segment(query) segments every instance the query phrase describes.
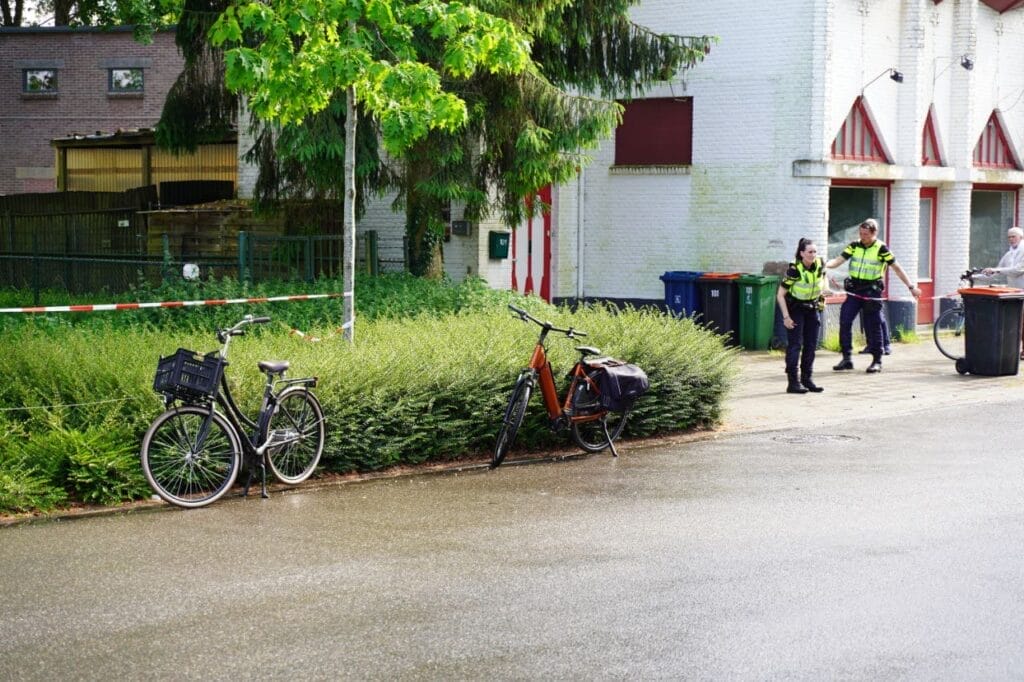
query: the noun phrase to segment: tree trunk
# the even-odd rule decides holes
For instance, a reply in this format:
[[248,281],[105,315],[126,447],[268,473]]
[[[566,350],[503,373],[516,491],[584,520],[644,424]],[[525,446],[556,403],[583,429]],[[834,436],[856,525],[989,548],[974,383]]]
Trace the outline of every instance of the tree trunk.
[[441,245],[443,234],[443,226],[441,222],[442,206],[440,200],[417,187],[425,172],[430,172],[431,163],[417,160],[426,158],[419,149],[410,154],[407,164],[405,180],[406,212],[406,232],[409,248],[409,268],[412,274],[429,279],[440,279],[444,273]]
[[[350,342],[354,342],[354,286],[356,227],[355,209],[356,199],[355,165],[356,159],[356,121],[355,90],[354,86],[347,88],[346,97],[345,147],[344,178],[345,191],[344,208],[343,265],[343,288],[345,295],[343,299],[343,312],[344,338]],[[349,28],[355,35],[355,22],[350,22]]]
[[2,25],[6,27],[13,27],[20,26],[22,22],[23,12],[23,0],[15,0],[13,6],[10,0],[0,0],[0,13],[2,13]]
[[75,0],[54,0],[53,4],[54,18],[54,26],[65,26],[69,25],[72,14],[75,4]]

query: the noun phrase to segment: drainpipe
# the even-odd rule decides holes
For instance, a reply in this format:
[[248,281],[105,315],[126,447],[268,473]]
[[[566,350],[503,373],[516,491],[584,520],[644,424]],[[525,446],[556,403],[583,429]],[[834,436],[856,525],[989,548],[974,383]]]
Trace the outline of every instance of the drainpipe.
[[577,177],[577,261],[576,296],[577,302],[582,301],[584,294],[583,282],[584,278],[584,214],[585,202],[584,179],[585,168],[581,157],[580,168]]

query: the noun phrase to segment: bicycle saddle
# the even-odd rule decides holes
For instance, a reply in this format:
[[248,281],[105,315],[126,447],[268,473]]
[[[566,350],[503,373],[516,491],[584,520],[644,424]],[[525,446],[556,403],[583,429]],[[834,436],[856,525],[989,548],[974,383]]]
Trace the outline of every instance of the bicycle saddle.
[[288,361],[259,361],[258,365],[261,370],[273,374],[281,374],[289,368],[290,362]]
[[596,348],[588,346],[577,346],[576,349],[579,352],[584,356],[591,355],[600,355],[601,351]]

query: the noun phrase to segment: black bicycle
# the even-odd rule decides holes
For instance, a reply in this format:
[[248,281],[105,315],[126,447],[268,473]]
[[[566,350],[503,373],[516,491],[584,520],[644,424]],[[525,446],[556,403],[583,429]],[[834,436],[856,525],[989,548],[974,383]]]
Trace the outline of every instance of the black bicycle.
[[[964,307],[962,297],[956,295],[953,306],[942,312],[933,324],[933,336],[936,347],[944,356],[955,361],[957,371],[962,374],[967,373],[965,320]],[[974,277],[983,270],[979,268],[973,268],[964,272],[960,277],[961,283],[969,287],[974,287]]]
[[310,389],[317,387],[317,377],[284,379],[289,361],[259,361],[258,366],[267,378],[261,406],[255,421],[242,413],[233,399],[224,372],[231,337],[244,335],[246,325],[270,322],[270,318],[248,315],[231,328],[218,330],[217,336],[222,348],[204,355],[180,348],[173,356],[159,358],[153,389],[162,394],[167,410],[152,423],[144,437],[141,449],[141,465],[149,484],[162,499],[177,506],[192,508],[208,505],[221,497],[233,486],[243,464],[248,474],[242,495],[247,495],[254,476],[260,475],[262,497],[267,498],[266,467],[283,483],[293,485],[303,482],[313,473],[321,457],[325,440],[325,423],[321,405]]

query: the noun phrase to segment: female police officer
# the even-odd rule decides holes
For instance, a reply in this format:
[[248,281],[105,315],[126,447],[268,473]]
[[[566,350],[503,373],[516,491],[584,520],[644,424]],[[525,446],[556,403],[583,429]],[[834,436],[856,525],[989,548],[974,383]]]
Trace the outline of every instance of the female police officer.
[[[816,386],[812,379],[813,366],[820,328],[820,313],[824,305],[825,283],[825,267],[822,259],[817,256],[817,249],[813,241],[802,237],[798,244],[794,261],[789,266],[777,294],[777,300],[788,335],[786,355],[786,371],[788,379],[787,393],[804,394],[808,392],[822,392],[823,388]],[[797,375],[798,359],[800,373],[798,381]]]

